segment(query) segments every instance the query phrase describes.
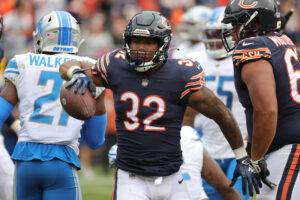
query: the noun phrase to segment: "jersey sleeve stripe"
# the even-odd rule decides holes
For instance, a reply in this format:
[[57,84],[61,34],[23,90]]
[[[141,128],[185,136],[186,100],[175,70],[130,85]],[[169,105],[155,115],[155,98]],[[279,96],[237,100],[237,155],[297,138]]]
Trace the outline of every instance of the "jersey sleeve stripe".
[[110,56],[111,52],[110,51],[107,55],[106,53],[106,66],[109,66],[110,60],[110,58],[109,60]]
[[191,77],[191,80],[199,78],[203,76],[204,75],[204,71],[203,71],[199,74]]
[[[99,65],[100,57],[97,61],[96,67],[97,65],[97,71],[93,71],[91,72],[95,75],[99,73],[102,79],[107,83],[107,77],[106,79],[105,75],[103,75],[102,67],[99,67]],[[101,61],[103,58],[104,57],[101,57]]]
[[272,56],[268,55],[256,55],[258,56],[254,56],[242,59],[238,61],[237,61],[236,65],[239,66],[239,64],[244,62],[247,61],[253,61],[257,60],[261,58],[269,58]]
[[236,50],[235,49],[234,54],[239,53],[251,52],[256,51],[266,51],[267,53],[271,53],[269,49],[267,48],[260,48],[256,49],[250,49],[240,50]]
[[197,85],[201,85],[201,81],[199,80],[195,82],[190,82],[185,85],[185,87],[187,87]]
[[180,99],[181,99],[189,93],[190,91],[195,90],[200,90],[203,86],[204,85],[200,85],[199,87],[194,88],[190,88],[181,93]]
[[107,55],[103,55],[105,56],[102,56],[101,61],[101,67],[102,71],[107,78],[107,73],[106,68],[104,62],[104,57]]
[[19,72],[17,71],[9,70],[5,70],[5,73],[10,73],[19,74]]

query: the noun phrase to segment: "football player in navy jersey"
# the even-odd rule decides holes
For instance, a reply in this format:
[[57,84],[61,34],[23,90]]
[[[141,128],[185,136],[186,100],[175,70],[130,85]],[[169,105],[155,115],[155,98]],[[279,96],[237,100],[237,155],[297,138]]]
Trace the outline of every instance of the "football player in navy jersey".
[[60,72],[63,79],[70,80],[68,88],[75,84],[74,90],[75,94],[81,87],[81,94],[88,89],[94,93],[94,85],[107,87],[113,91],[116,114],[117,142],[118,147],[116,165],[118,169],[116,175],[116,181],[113,199],[189,199],[182,176],[179,170],[182,163],[182,154],[180,144],[180,131],[185,109],[189,105],[206,116],[215,120],[220,127],[235,153],[237,160],[237,168],[238,176],[243,176],[244,190],[248,187],[253,195],[253,185],[258,194],[261,183],[258,174],[244,148],[241,133],[231,113],[226,107],[209,89],[204,86],[204,73],[199,63],[189,59],[167,59],[171,36],[171,28],[168,20],[157,11],[142,11],[134,16],[129,22],[124,32],[124,50],[115,50],[98,59],[97,63],[93,65],[84,62],[68,61],[61,65]]
[[[276,0],[262,0],[258,1],[254,0],[235,0],[228,4],[225,11],[224,23],[233,25],[232,30],[223,32],[223,42],[228,51],[233,50],[234,74],[235,86],[241,103],[245,109],[248,133],[251,143],[250,147],[251,157],[259,172],[261,179],[264,183],[261,193],[257,199],[299,199],[300,195],[300,184],[299,179],[300,161],[299,157],[300,147],[300,84],[299,80],[300,76],[299,72],[300,66],[299,58],[296,52],[296,47],[291,40],[286,35],[275,32],[280,29],[282,18]],[[232,38],[235,40],[235,44],[231,45],[227,41]],[[265,178],[269,175],[269,181]]]

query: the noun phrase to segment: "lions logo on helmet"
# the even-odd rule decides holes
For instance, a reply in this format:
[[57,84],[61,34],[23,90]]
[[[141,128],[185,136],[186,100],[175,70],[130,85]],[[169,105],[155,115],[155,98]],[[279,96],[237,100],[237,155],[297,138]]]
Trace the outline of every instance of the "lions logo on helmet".
[[80,28],[76,19],[72,15],[65,11],[54,11],[41,18],[37,25],[36,29],[33,33],[34,43],[36,53],[50,52],[55,53],[71,53],[76,54],[80,45],[82,44],[83,40],[81,36]]
[[[239,41],[245,38],[258,36],[263,35],[271,31],[275,31],[280,29],[281,24],[281,20],[280,13],[278,5],[277,0],[247,0],[249,1],[241,0],[235,0],[228,4],[225,10],[225,14],[224,19],[221,21],[226,24],[231,24],[235,26],[231,30],[223,32],[222,37],[223,42],[225,47],[228,52],[234,49],[236,45],[232,45],[227,39],[231,37],[234,33]],[[239,32],[237,32],[237,26],[241,26]]]
[[[163,62],[167,60],[168,56],[168,52],[172,35],[171,31],[171,27],[169,21],[158,12],[157,11],[153,11],[147,10],[149,11],[143,11],[135,15],[129,22],[124,32],[123,37],[124,43],[123,48],[126,53],[125,56],[127,62],[139,72],[145,72]],[[133,59],[131,56],[131,51],[134,49],[130,49],[130,42],[131,38],[136,36],[154,38],[158,40],[159,47],[157,51],[147,51],[148,54],[153,54],[153,60],[146,62],[141,58]],[[136,52],[141,52],[141,54],[145,53],[145,50],[142,52],[138,50],[134,50]]]
[[[217,60],[230,56],[232,52],[228,53],[224,47],[221,38],[221,34],[226,30],[231,30],[232,28],[231,24],[225,24],[221,22],[224,16],[225,7],[218,7],[214,9],[210,19],[205,26],[203,32],[203,41],[205,45],[207,54],[211,56],[213,58]],[[233,43],[232,39],[230,42]]]

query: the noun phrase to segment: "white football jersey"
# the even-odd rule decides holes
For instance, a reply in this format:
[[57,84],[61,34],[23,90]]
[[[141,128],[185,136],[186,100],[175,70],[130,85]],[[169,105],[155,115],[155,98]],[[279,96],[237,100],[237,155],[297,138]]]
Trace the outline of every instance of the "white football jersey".
[[19,102],[18,109],[19,109],[21,124],[21,128],[18,141],[34,142],[48,144],[62,144],[70,146],[78,155],[78,149],[81,127],[84,121],[78,120],[68,115],[63,109],[61,105],[59,96],[61,86],[64,82],[59,73],[59,68],[62,63],[69,60],[75,60],[95,63],[96,61],[90,58],[67,54],[59,54],[51,55],[27,53],[28,54],[16,55],[8,64],[4,73],[4,77],[12,82],[16,86]]
[[178,50],[173,50],[171,57],[175,59],[185,59],[190,58],[186,56],[193,52],[201,52],[205,51],[205,46],[203,42],[199,42],[199,43],[193,45],[190,41],[183,41],[183,42],[179,44],[176,48],[180,49]]
[[[205,84],[207,88],[211,89],[218,98],[230,109],[234,116],[241,130],[244,139],[247,135],[246,121],[243,107],[240,103],[236,92],[234,84],[233,69],[233,65],[231,57],[226,58],[219,61],[212,58],[205,51],[200,54],[196,52],[188,55],[189,57],[198,61],[201,65],[205,73]],[[220,159],[233,158],[234,155],[229,144],[225,138],[218,125],[212,120],[200,114],[198,114],[195,119],[195,129],[201,129],[203,133],[203,137],[201,139],[206,149],[209,153],[214,159]]]
[[189,126],[183,126],[180,133],[181,137],[181,146],[183,157],[183,163],[181,166],[180,170],[183,175],[184,180],[186,184],[188,191],[192,200],[197,199],[203,199],[208,198],[203,188],[202,183],[201,174],[203,163],[203,157],[204,159],[203,150],[203,145],[199,138],[195,129]]

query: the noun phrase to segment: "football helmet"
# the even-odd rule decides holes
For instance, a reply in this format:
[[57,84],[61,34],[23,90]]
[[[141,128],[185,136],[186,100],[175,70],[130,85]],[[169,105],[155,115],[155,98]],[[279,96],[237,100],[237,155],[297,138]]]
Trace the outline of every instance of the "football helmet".
[[65,11],[62,10],[58,11],[53,11],[46,15],[41,18],[37,24],[36,29],[33,33],[35,52],[38,53],[48,52],[55,53],[71,53],[76,54],[80,45],[82,44],[83,40],[81,36],[80,28],[79,24],[75,18],[69,13]]
[[253,37],[261,35],[264,35],[269,32],[278,30],[281,26],[281,20],[280,13],[277,0],[233,0],[227,6],[225,10],[225,14],[224,18],[222,22],[226,24],[232,23],[233,27],[232,30],[223,32],[222,37],[226,50],[230,51],[235,48],[235,45],[231,46],[226,39],[234,34],[238,41],[249,37]]
[[[123,48],[125,52],[126,61],[139,72],[145,72],[161,63],[165,62],[168,56],[168,52],[172,35],[171,28],[169,21],[158,12],[154,11],[146,10],[148,11],[143,11],[135,15],[129,22],[123,34],[123,38],[124,42]],[[136,36],[143,37],[147,37],[157,39],[159,45],[158,50],[154,51],[150,51],[142,50],[131,49],[130,46],[131,38]],[[154,55],[151,61],[145,61],[144,58],[139,57],[134,59],[131,55],[131,52],[136,52],[141,55],[150,54]]]
[[[225,7],[218,7],[214,9],[210,19],[205,26],[203,32],[203,41],[205,45],[207,54],[211,56],[213,58],[217,60],[230,56],[232,52],[228,53],[224,47],[224,46],[221,39],[222,32],[226,30],[231,30],[232,28],[231,24],[225,24],[221,22],[224,16]],[[231,39],[230,43],[233,43],[232,39]]]
[[179,37],[183,40],[198,41],[202,41],[203,37],[203,28],[209,19],[211,15],[212,11],[213,10],[205,6],[194,6],[186,11],[182,17],[181,22],[178,27],[179,35]]

